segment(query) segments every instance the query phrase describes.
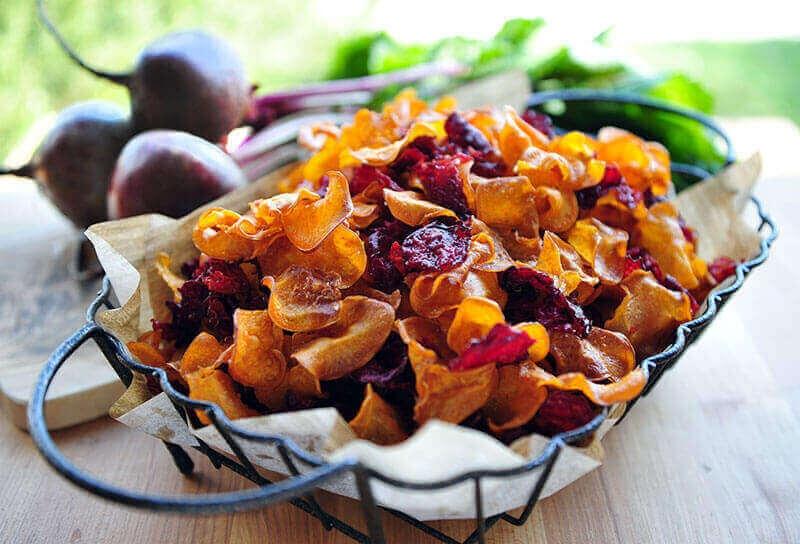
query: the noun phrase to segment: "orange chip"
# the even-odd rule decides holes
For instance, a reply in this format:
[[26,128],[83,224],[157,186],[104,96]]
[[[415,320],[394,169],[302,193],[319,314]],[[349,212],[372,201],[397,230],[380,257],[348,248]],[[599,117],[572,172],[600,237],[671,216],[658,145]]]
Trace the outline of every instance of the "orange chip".
[[573,247],[551,232],[545,232],[541,250],[535,268],[556,278],[563,287],[564,293],[573,297],[579,304],[583,304],[591,298],[599,281],[591,269]]
[[539,380],[524,374],[519,365],[508,365],[498,368],[498,384],[482,411],[487,418],[489,429],[495,434],[518,427],[527,423],[533,418],[547,397],[547,388],[538,384]]
[[286,371],[286,362],[282,352],[283,342],[283,331],[271,319],[267,310],[247,310],[237,309],[234,313],[234,347],[228,369],[231,376],[238,382],[251,387],[264,388],[277,387],[283,379]]
[[279,386],[268,388],[255,388],[254,393],[259,402],[265,405],[272,411],[279,411],[287,408],[287,394],[291,393],[296,399],[303,400],[308,400],[322,398],[324,397],[320,382],[301,365],[294,365],[286,373],[284,378]]
[[220,344],[214,336],[206,332],[200,332],[192,341],[185,351],[180,361],[179,369],[182,375],[193,372],[203,367],[209,367],[214,365],[225,350],[225,347]]
[[600,196],[595,205],[589,212],[591,216],[595,217],[603,223],[612,227],[622,229],[628,232],[632,231],[636,221],[647,215],[647,208],[642,201],[636,203],[635,208],[631,208],[626,204],[618,200],[617,188],[612,188],[609,192]]
[[548,354],[550,350],[550,337],[546,328],[538,322],[523,322],[513,326],[514,329],[524,332],[535,341],[528,349],[528,361],[533,362],[537,362],[543,360]]
[[448,115],[453,112],[457,110],[457,102],[456,98],[450,95],[443,95],[434,105],[433,110],[444,115]]
[[[497,385],[497,368],[493,365],[486,365],[465,371],[451,371],[448,367],[441,364],[414,364],[412,359],[412,364],[416,378],[417,399],[414,408],[414,420],[421,425],[430,419],[436,419],[456,424],[461,422],[474,412],[485,405]],[[409,349],[409,356],[411,360],[413,342]]]
[[581,392],[593,403],[600,406],[608,406],[618,403],[631,401],[639,395],[645,386],[647,379],[641,368],[636,368],[624,376],[618,381],[606,384],[591,383],[582,373],[569,373],[558,376],[554,376],[535,365],[524,363],[521,367],[521,372],[532,379],[539,380],[539,385],[560,390]]
[[194,245],[203,253],[213,258],[231,261],[246,260],[252,258],[259,250],[270,243],[273,235],[279,231],[266,232],[260,232],[261,239],[242,236],[242,232],[251,232],[254,236],[258,229],[256,223],[248,223],[246,218],[234,212],[220,208],[211,208],[203,213],[198,219],[193,231],[192,238]]
[[671,183],[670,160],[668,151],[660,144],[653,142],[647,142],[629,132],[613,127],[605,127],[598,132],[598,140],[597,157],[602,160],[616,163],[626,180],[633,188],[642,192],[650,189],[654,195],[661,196],[666,194]]
[[391,293],[387,293],[371,287],[362,280],[346,289],[343,295],[348,296],[361,295],[390,304],[396,312],[400,306],[402,299],[401,291],[396,290]]
[[168,361],[158,348],[145,341],[134,341],[126,343],[126,346],[131,353],[133,355],[143,364],[149,366],[163,368],[166,366]]
[[570,372],[581,372],[591,381],[618,381],[635,367],[636,360],[633,347],[630,342],[623,334],[598,327],[593,327],[585,339],[573,334],[554,331],[550,334],[551,344],[550,348],[555,362],[555,369],[559,375]]
[[523,236],[534,237],[538,235],[538,213],[535,198],[535,192],[528,179],[522,176],[485,179],[474,176],[470,182],[475,194],[475,208],[477,217],[491,227],[503,230],[514,229]]
[[345,288],[355,283],[361,276],[366,268],[367,260],[363,242],[357,234],[344,225],[340,225],[314,250],[307,252],[300,251],[285,237],[278,238],[258,259],[262,272],[266,275],[277,277],[290,266],[294,265],[310,269],[316,269],[329,274],[339,274],[341,283],[340,287]]
[[511,165],[515,164],[528,149],[534,146],[540,148],[546,148],[548,144],[548,138],[522,119],[513,108],[506,106],[503,110],[504,119],[505,123],[500,131],[498,138],[498,146],[505,163]]
[[692,315],[690,300],[686,294],[670,290],[662,286],[649,271],[635,270],[620,283],[626,294],[610,320],[606,321],[605,328],[625,334],[632,344],[638,357],[642,358],[658,352],[673,334],[678,325],[691,319]]
[[451,351],[447,343],[445,334],[439,324],[432,320],[416,316],[406,318],[396,321],[395,326],[402,340],[409,346],[413,343],[416,343],[424,348],[433,350],[436,356],[448,359],[455,356],[455,353]]
[[298,144],[312,152],[316,152],[320,151],[326,142],[330,139],[336,140],[341,137],[341,129],[332,123],[326,122],[303,126],[298,132]]
[[571,159],[560,154],[543,150],[536,147],[530,147],[521,155],[514,168],[515,172],[527,178],[534,187],[547,186],[567,191],[575,191],[596,185],[602,180],[605,170],[605,162],[594,159],[590,159],[585,163],[577,159]]
[[432,137],[436,139],[441,139],[446,135],[442,120],[430,122],[415,122],[402,139],[380,147],[364,147],[357,149],[344,149],[339,158],[339,167],[344,168],[366,164],[373,166],[384,166],[393,162],[404,147],[419,137]]
[[273,322],[282,329],[295,332],[315,330],[329,325],[338,319],[342,296],[338,286],[340,280],[338,275],[293,265],[281,273],[276,281],[271,276],[264,279],[270,291],[268,307],[269,315]]
[[471,221],[472,235],[471,242],[471,246],[485,246],[485,249],[474,249],[484,256],[473,265],[473,270],[492,272],[501,272],[513,266],[514,262],[504,246],[503,237],[497,232],[478,219],[473,217]]
[[414,191],[395,191],[388,189],[384,189],[384,200],[392,216],[404,223],[411,226],[418,226],[438,217],[457,217],[453,211],[428,201],[421,195]]
[[454,318],[447,334],[447,342],[450,348],[458,354],[462,353],[474,342],[482,340],[496,324],[506,322],[501,308],[495,301],[480,297],[468,297],[461,301],[456,310]]
[[394,309],[387,303],[361,296],[350,296],[342,301],[339,319],[328,327],[312,332],[294,334],[292,341],[292,357],[320,380],[332,380],[344,376],[368,363],[381,347],[391,331],[394,320]]
[[610,227],[595,218],[580,219],[567,234],[567,239],[569,243],[593,268],[601,282],[608,284],[618,284],[621,280],[625,269],[628,232]]
[[592,160],[596,155],[597,142],[585,133],[577,131],[571,131],[563,135],[555,137],[550,141],[548,146],[549,150],[569,158],[578,159],[585,162]]
[[576,196],[573,191],[563,191],[556,188],[545,186],[540,186],[535,188],[536,196],[536,203],[539,216],[539,225],[543,229],[558,233],[564,232],[570,229],[578,217],[579,209]]
[[[193,399],[211,402],[219,406],[228,418],[234,419],[257,416],[257,412],[244,404],[236,391],[234,383],[229,376],[220,370],[209,368],[201,368],[200,370],[187,374],[185,378],[189,388],[189,396]],[[207,425],[212,423],[202,410],[196,410],[197,415],[202,424]]]
[[297,197],[296,201],[283,212],[282,219],[285,235],[300,251],[311,251],[321,244],[324,239],[339,225],[343,223],[349,217],[353,210],[353,205],[350,197],[348,181],[342,173],[337,171],[328,171],[327,175],[329,179],[327,193],[321,200],[317,194],[306,190],[301,190]]
[[665,274],[669,274],[686,289],[693,289],[699,285],[699,279],[695,276],[693,262],[695,257],[692,244],[686,240],[682,231],[677,210],[672,203],[666,201],[653,204],[649,209],[647,215],[638,222],[632,234],[633,243],[642,246],[654,257]]
[[405,440],[408,435],[403,428],[398,411],[374,392],[371,384],[367,384],[365,397],[356,416],[348,423],[358,437],[382,445],[391,445]]

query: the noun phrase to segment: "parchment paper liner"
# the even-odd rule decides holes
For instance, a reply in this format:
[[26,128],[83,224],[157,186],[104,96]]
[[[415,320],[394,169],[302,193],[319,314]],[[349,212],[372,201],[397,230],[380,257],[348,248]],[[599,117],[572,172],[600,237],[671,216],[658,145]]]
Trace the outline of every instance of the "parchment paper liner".
[[[519,438],[509,448],[485,433],[438,421],[429,422],[402,444],[383,448],[357,438],[334,408],[322,408],[236,420],[236,424],[250,430],[285,435],[318,456],[333,460],[355,458],[386,475],[401,480],[424,482],[447,478],[478,469],[500,469],[518,466],[540,454],[549,439],[535,435]],[[123,306],[99,315],[100,324],[127,342],[149,329],[152,316],[164,317],[164,303],[171,295],[152,265],[156,253],[167,252],[177,264],[197,255],[190,234],[199,210],[177,221],[153,214],[95,225],[86,232]],[[723,254],[740,260],[757,254],[759,235],[738,216],[760,172],[760,157],[756,155],[681,193],[676,201],[687,222],[698,230],[701,255],[709,259]],[[195,435],[212,447],[230,454],[230,449],[212,425],[198,430],[188,429],[164,393],[151,397],[139,378],[111,409],[110,414],[126,425],[165,440],[186,446],[196,445]],[[373,489],[377,502],[423,520],[468,518],[475,517],[473,483],[467,482],[438,491],[408,491],[376,483]],[[601,465],[603,454],[601,440],[624,410],[616,405],[589,445],[582,448],[566,447],[555,466],[541,496],[549,496]],[[483,480],[484,514],[490,516],[525,504],[542,468],[519,477]],[[282,169],[211,204],[244,211],[249,201],[274,194],[277,183],[288,169]],[[277,472],[286,471],[274,447],[240,440],[247,456],[258,466]],[[349,497],[359,497],[353,479],[349,475],[324,486],[326,490]]]

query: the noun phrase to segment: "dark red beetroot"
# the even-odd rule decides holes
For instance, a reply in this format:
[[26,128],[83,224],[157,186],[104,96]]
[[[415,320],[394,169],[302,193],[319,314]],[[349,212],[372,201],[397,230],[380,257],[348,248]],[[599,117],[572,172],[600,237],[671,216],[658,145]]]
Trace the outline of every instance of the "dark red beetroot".
[[395,266],[390,256],[391,249],[394,244],[403,240],[408,231],[408,227],[397,220],[384,220],[372,227],[367,231],[364,241],[367,258],[367,267],[363,277],[369,284],[378,289],[389,292],[397,288],[402,283],[402,276],[400,272]]
[[563,391],[550,389],[547,398],[538,411],[532,422],[532,427],[539,433],[550,436],[571,430],[581,426],[592,420],[598,414],[598,409],[582,393],[575,391]]
[[183,132],[158,130],[145,132],[135,137],[124,147],[115,167],[108,195],[108,214],[114,219],[150,212],[179,217],[216,198],[247,183],[245,177],[233,160],[218,147],[197,137]]
[[618,167],[613,163],[607,163],[603,178],[598,184],[575,192],[579,205],[581,209],[590,209],[594,207],[599,197],[615,189],[617,200],[632,209],[636,207],[638,203],[644,201],[644,195],[640,192],[630,187],[624,179]]
[[370,165],[362,164],[355,168],[352,177],[349,182],[350,192],[353,196],[362,192],[367,186],[376,181],[380,184],[382,188],[387,188],[398,191],[403,190],[389,176]]
[[710,274],[718,283],[735,274],[737,263],[731,258],[723,256],[717,258],[708,265],[708,269]]
[[428,199],[435,203],[450,209],[460,215],[466,215],[469,211],[462,186],[462,182],[459,173],[459,167],[470,158],[464,155],[457,155],[453,157],[446,156],[419,163],[414,167],[414,172],[419,176]]
[[44,192],[60,211],[78,227],[82,228],[107,219],[106,197],[112,172],[120,151],[132,133],[126,116],[119,106],[99,100],[76,104],[62,111],[28,165],[7,173],[35,179],[41,186]]
[[529,109],[524,112],[521,117],[525,121],[540,132],[549,137],[553,137],[555,134],[554,126],[551,118],[547,115],[532,109]]
[[550,330],[556,330],[586,337],[592,324],[581,308],[562,293],[547,274],[528,268],[514,268],[506,271],[501,278],[501,285],[510,295],[504,312],[507,319],[513,323],[528,321],[537,321]]
[[185,131],[216,143],[234,128],[240,125],[249,107],[251,86],[247,80],[242,62],[233,49],[224,41],[203,31],[195,30],[172,33],[158,39],[142,50],[131,73],[111,73],[93,68],[81,59],[48,18],[43,5],[43,0],[39,0],[38,4],[42,21],[68,56],[80,66],[94,75],[125,86],[129,89],[132,106],[132,124],[137,131],[159,128],[166,128]]
[[451,360],[448,364],[451,370],[458,371],[467,370],[488,364],[495,364],[499,365],[512,364],[524,360],[527,356],[529,347],[533,345],[534,341],[528,334],[516,330],[505,324],[496,324],[484,339],[471,345],[459,356]]
[[389,255],[396,268],[403,274],[415,272],[445,272],[453,269],[465,261],[469,247],[471,230],[467,223],[460,221],[434,221],[414,231],[405,237],[402,243],[394,242]]

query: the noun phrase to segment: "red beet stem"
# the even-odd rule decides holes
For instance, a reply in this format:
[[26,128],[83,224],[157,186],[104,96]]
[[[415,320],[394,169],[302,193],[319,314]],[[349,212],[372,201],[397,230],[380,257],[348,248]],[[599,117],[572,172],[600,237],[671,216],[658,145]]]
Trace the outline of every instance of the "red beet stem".
[[110,72],[98,69],[86,63],[67,41],[48,16],[43,0],[37,0],[37,5],[39,17],[41,21],[49,32],[58,43],[60,47],[69,58],[83,69],[96,76],[113,82],[121,85],[128,86],[130,74],[126,73]]

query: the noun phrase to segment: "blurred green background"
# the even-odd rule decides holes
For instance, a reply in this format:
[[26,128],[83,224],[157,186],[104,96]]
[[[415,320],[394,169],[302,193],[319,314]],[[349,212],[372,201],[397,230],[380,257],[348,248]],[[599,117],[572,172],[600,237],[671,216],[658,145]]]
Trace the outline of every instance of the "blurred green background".
[[[335,69],[334,54],[337,44],[360,32],[381,30],[365,16],[378,2],[356,2],[353,9],[343,10],[332,17],[329,5],[311,1],[274,0],[254,2],[246,0],[145,0],[117,2],[110,0],[50,0],[49,13],[79,52],[94,65],[112,70],[130,67],[138,51],[151,40],[173,29],[202,26],[228,39],[244,57],[250,77],[265,91],[324,78]],[[800,123],[800,41],[773,40],[769,41],[725,43],[695,42],[628,46],[625,54],[631,53],[656,70],[677,69],[705,85],[715,100],[715,113],[725,115],[785,115]],[[88,75],[70,63],[36,19],[33,0],[0,0],[0,24],[0,158],[5,157],[37,119],[71,103],[90,98],[104,98],[126,103],[126,90]],[[456,24],[450,34],[459,33]]]

